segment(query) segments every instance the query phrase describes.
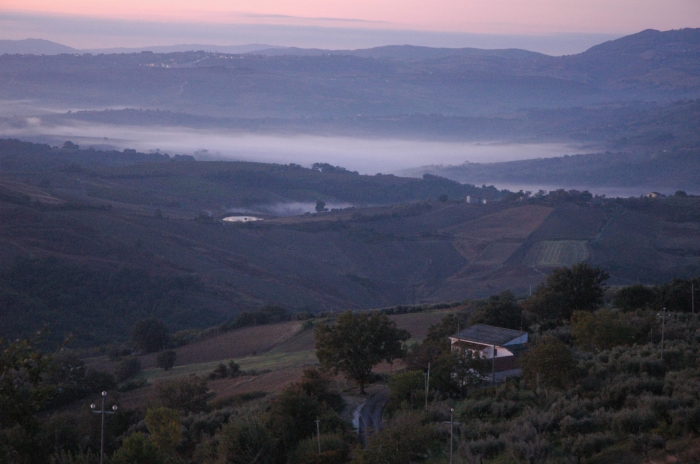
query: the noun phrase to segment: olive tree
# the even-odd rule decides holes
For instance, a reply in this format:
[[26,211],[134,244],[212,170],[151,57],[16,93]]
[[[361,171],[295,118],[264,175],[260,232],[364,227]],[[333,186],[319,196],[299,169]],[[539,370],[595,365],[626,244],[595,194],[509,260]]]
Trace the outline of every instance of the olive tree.
[[405,349],[402,343],[411,337],[408,331],[397,328],[395,322],[391,321],[386,315],[375,312],[370,315],[365,312],[355,313],[348,311],[339,316],[335,325],[319,324],[315,327],[316,355],[324,368],[329,369],[336,373],[340,371],[348,378],[355,380],[359,385],[361,395],[365,393],[364,387],[369,379],[373,367],[383,361],[391,363],[393,359],[400,358],[405,355]]

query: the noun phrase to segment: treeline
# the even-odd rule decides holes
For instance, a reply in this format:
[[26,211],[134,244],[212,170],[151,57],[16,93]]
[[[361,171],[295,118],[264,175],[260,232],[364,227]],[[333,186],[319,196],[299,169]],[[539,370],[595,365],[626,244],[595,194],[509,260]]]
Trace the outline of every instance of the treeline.
[[200,299],[206,295],[204,287],[198,277],[189,274],[175,275],[155,275],[141,268],[118,267],[98,267],[72,264],[59,258],[19,259],[0,275],[0,336],[11,338],[24,337],[42,328],[49,329],[44,342],[53,344],[62,342],[66,336],[71,338],[73,347],[101,345],[129,337],[132,328],[138,320],[156,317],[165,321],[170,331],[195,325],[210,326],[216,323],[219,316],[202,305]]
[[126,149],[122,151],[112,150],[80,149],[80,146],[69,141],[65,142],[61,147],[21,141],[14,139],[0,139],[0,167],[6,171],[22,171],[49,172],[58,168],[84,172],[84,167],[91,168],[99,166],[117,166],[148,162],[161,162],[175,159],[164,153],[144,153],[131,149]]

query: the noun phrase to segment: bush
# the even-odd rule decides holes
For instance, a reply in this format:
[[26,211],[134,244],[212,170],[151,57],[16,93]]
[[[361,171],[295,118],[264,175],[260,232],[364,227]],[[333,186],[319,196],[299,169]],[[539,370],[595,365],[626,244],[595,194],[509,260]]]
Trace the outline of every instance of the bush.
[[314,436],[300,442],[296,449],[290,455],[288,463],[292,464],[333,464],[346,462],[350,452],[350,447],[348,443],[344,441],[342,436],[338,434],[320,434],[321,455],[318,451],[319,447],[319,437]]
[[132,339],[136,346],[145,353],[150,353],[159,351],[165,347],[169,341],[168,331],[163,322],[157,319],[147,319],[136,322],[132,332]]
[[163,369],[167,371],[173,367],[177,356],[176,352],[171,350],[164,351],[159,353],[156,359],[156,366]]
[[113,464],[132,464],[137,463],[160,464],[164,462],[163,458],[155,445],[142,433],[136,432],[125,439],[122,445],[112,457]]
[[215,395],[208,390],[206,380],[193,374],[188,377],[185,377],[170,381],[165,381],[157,383],[155,387],[157,397],[163,406],[180,411],[184,413],[199,412],[204,412],[209,410],[207,402]]
[[128,357],[123,359],[119,363],[116,369],[115,373],[115,377],[118,382],[123,382],[135,376],[141,372],[142,368],[141,363],[139,359],[135,357]]
[[219,452],[222,462],[233,464],[248,464],[252,463],[261,464],[272,464],[276,462],[275,457],[275,443],[262,423],[256,419],[239,419],[228,423],[222,430],[219,439]]

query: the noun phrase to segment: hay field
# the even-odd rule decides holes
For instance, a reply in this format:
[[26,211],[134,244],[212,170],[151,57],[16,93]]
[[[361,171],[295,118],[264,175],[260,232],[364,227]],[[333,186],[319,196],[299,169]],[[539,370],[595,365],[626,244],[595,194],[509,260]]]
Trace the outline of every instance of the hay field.
[[535,243],[528,251],[522,263],[529,266],[553,267],[569,266],[588,259],[590,255],[587,245],[587,241],[567,240],[562,240],[558,241],[543,241]]
[[[300,321],[282,323],[244,328],[220,334],[176,349],[177,359],[174,367],[167,372],[155,367],[155,353],[140,357],[144,370],[135,378],[148,380],[148,387],[123,394],[126,401],[137,403],[149,397],[152,383],[194,374],[205,377],[220,364],[234,360],[242,369],[253,374],[231,379],[211,380],[210,387],[221,397],[254,391],[276,392],[300,378],[306,368],[319,365],[315,353],[313,330],[302,330]],[[443,317],[461,309],[457,307],[443,310],[394,315],[389,316],[400,328],[408,330],[412,336],[410,343],[417,343],[424,339],[430,326],[439,323]],[[115,363],[102,358],[94,358],[88,362],[93,367],[113,370]],[[392,366],[383,364],[377,367],[377,372],[387,372],[399,368],[400,362]]]

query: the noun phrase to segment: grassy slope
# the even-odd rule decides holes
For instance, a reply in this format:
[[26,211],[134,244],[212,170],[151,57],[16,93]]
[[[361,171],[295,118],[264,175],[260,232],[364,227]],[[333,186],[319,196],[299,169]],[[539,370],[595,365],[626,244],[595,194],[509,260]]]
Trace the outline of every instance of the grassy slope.
[[[190,374],[207,375],[219,364],[234,360],[246,371],[268,371],[236,378],[210,381],[210,386],[220,398],[251,391],[261,391],[274,392],[299,379],[304,369],[318,364],[314,351],[313,330],[302,330],[299,321],[239,329],[216,335],[176,349],[178,356],[175,367],[167,372],[155,367],[155,354],[140,357],[144,370],[136,379],[146,379],[150,385],[145,388],[123,394],[122,401],[125,405],[136,405],[149,397],[153,382],[166,379],[171,379]],[[410,331],[414,343],[424,338],[430,325],[436,324],[446,315],[460,309],[453,309],[389,316],[399,327]],[[88,366],[102,370],[112,371],[117,364],[103,357],[87,359]],[[389,366],[379,366],[378,370],[389,370]]]

